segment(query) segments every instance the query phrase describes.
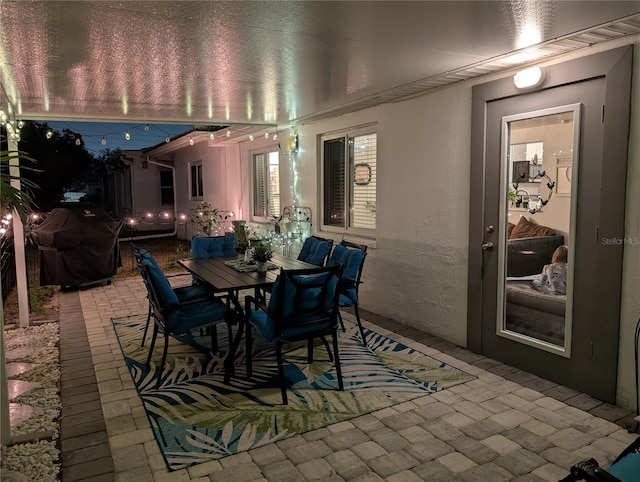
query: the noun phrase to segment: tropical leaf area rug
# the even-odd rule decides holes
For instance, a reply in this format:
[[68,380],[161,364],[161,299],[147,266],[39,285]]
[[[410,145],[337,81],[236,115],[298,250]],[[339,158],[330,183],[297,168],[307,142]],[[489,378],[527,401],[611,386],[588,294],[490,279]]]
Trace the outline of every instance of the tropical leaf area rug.
[[[150,420],[152,428],[170,470],[175,470],[262,446],[285,438],[375,411],[463,383],[476,377],[383,335],[365,329],[368,347],[363,345],[356,325],[345,318],[346,331],[339,334],[340,357],[345,391],[338,391],[334,365],[321,341],[316,342],[313,363],[307,364],[307,342],[285,346],[285,373],[289,386],[289,405],[282,404],[274,349],[258,340],[254,341],[253,370],[251,380],[246,379],[244,341],[236,355],[235,372],[228,385],[224,385],[224,354],[211,354],[209,336],[188,335],[178,339],[170,338],[168,355],[160,388],[156,390],[156,363],[160,362],[163,340],[159,334],[149,371],[145,367],[150,341],[140,346],[147,315],[136,315],[112,319],[126,362]],[[219,347],[227,349],[226,327],[218,326]]]

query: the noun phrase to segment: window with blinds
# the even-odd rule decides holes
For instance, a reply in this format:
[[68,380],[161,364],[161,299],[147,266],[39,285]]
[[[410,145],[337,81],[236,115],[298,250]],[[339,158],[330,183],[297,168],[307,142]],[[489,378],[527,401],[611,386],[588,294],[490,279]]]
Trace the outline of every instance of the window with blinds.
[[323,221],[324,225],[338,228],[372,230],[376,230],[376,195],[377,133],[367,132],[347,133],[323,137]]
[[202,167],[202,162],[190,164],[190,174],[189,178],[191,199],[201,199],[203,196],[203,190]]
[[173,170],[165,169],[159,169],[160,185],[161,205],[173,205],[174,201]]
[[253,212],[254,217],[267,217],[272,216],[276,217],[280,215],[280,190],[279,167],[279,153],[276,151],[253,154],[254,183]]

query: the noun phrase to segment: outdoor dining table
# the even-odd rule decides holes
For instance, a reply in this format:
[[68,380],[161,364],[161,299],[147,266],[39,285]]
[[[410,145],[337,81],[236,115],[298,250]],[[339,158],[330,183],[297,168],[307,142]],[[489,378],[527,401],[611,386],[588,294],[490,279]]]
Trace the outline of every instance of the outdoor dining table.
[[260,290],[272,288],[281,268],[286,270],[316,268],[317,266],[292,258],[274,253],[271,262],[275,269],[270,269],[265,273],[254,271],[244,271],[242,265],[236,258],[228,257],[191,258],[178,260],[178,264],[182,266],[190,272],[200,281],[207,284],[217,293],[227,293],[238,315],[238,330],[235,338],[231,344],[228,356],[225,361],[225,383],[228,383],[233,367],[233,358],[236,350],[239,345],[246,323],[244,310],[239,299],[239,291],[247,289],[254,289],[256,298],[260,298]]

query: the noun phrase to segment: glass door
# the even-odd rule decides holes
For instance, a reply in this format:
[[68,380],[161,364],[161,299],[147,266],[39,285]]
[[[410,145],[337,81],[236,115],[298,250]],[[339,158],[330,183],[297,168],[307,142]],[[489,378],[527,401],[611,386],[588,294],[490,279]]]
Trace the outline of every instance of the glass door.
[[575,205],[577,177],[571,173],[578,171],[580,103],[502,117],[501,180],[500,219],[501,233],[499,240],[499,281],[496,320],[496,335],[564,356],[570,357],[573,268],[572,256],[575,251]]
[[548,67],[546,83],[535,91],[519,91],[508,77],[473,87],[471,164],[470,171],[468,314],[467,346],[474,351],[608,402],[616,401],[622,268],[622,248],[606,241],[623,237],[630,95],[631,50],[620,49]]

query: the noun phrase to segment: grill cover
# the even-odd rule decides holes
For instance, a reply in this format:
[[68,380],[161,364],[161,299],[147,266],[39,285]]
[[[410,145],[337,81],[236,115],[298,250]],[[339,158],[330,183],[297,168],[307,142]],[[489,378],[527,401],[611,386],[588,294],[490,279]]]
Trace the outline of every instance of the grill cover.
[[121,263],[118,241],[118,237],[123,228],[123,223],[101,210],[57,208],[30,234],[40,251],[40,285],[80,286],[106,280],[114,276]]

